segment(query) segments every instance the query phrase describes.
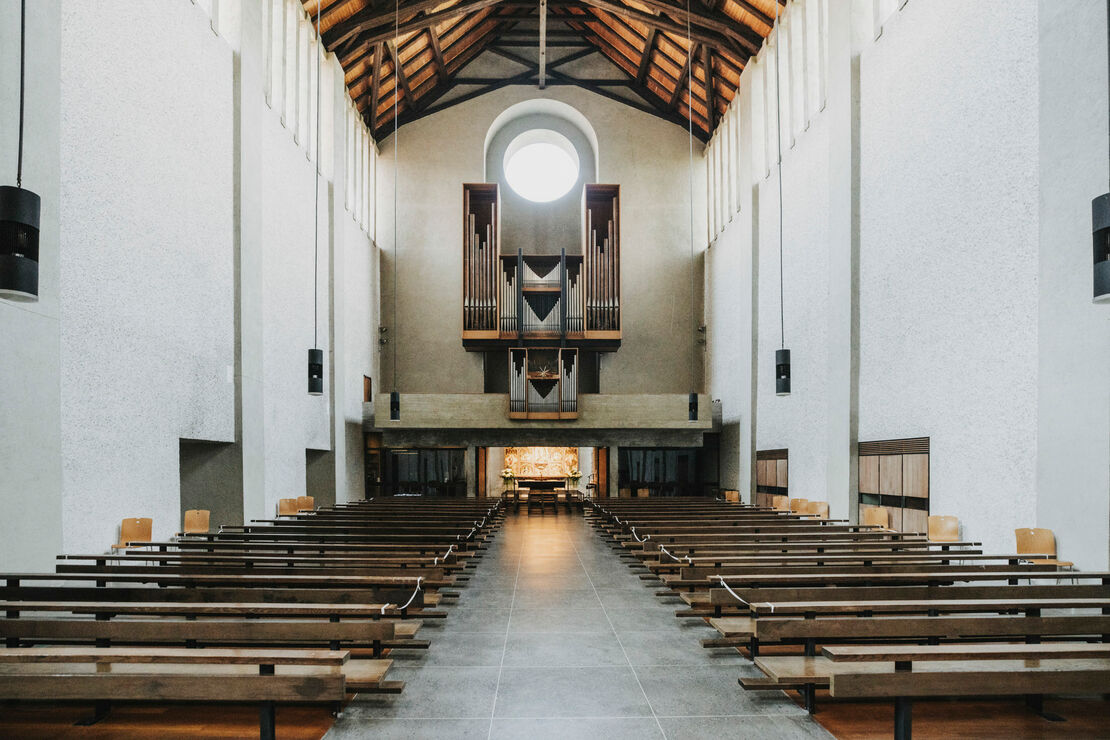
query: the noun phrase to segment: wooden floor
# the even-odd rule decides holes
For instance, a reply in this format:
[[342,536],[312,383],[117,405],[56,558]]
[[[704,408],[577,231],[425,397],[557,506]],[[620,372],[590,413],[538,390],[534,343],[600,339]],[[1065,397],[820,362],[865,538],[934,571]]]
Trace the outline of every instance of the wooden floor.
[[[916,701],[913,707],[913,735],[915,740],[965,738],[1049,739],[1110,738],[1110,702],[1078,699],[1050,699],[1045,701],[1045,711],[1061,717],[1065,721],[1049,721],[1026,708],[1023,701]],[[894,715],[892,703],[831,703],[826,699],[815,716],[821,725],[840,740],[889,739]]]
[[[258,738],[258,711],[255,707],[231,705],[184,705],[159,707],[122,705],[113,708],[108,717],[92,726],[75,726],[75,722],[92,714],[91,706],[72,705],[53,707],[42,705],[18,707],[13,704],[0,706],[0,738],[66,739],[99,740],[136,738]],[[277,711],[277,737],[281,740],[319,740],[334,722],[327,708],[317,706],[278,706]]]

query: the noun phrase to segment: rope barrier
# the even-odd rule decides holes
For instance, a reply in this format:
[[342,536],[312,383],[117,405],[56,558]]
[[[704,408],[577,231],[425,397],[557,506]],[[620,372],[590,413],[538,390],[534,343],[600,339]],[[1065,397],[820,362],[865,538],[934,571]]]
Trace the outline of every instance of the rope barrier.
[[[421,588],[423,577],[419,576],[413,593],[405,604],[398,608],[402,611],[408,608],[415,599],[417,594],[421,592],[422,588]],[[382,606],[381,613],[384,616],[391,604],[387,603]]]
[[[721,575],[715,575],[713,576],[730,595],[738,601],[745,604],[748,603],[734,591],[730,587]],[[773,605],[772,607],[772,613],[773,611]]]
[[643,539],[639,538],[636,533],[635,527],[631,527],[631,533],[635,540],[639,543],[643,543],[647,542],[650,538],[650,534],[646,535]]
[[[447,557],[450,555],[454,548],[454,544],[452,543],[442,557],[443,561],[446,562]],[[436,566],[440,562],[440,558],[438,555],[434,560],[433,565]]]
[[[679,558],[674,555],[667,550],[663,545],[659,545],[659,549],[668,556],[672,558],[675,562],[682,562],[683,558]],[[684,558],[686,562],[691,565],[694,564],[692,560],[688,554]]]

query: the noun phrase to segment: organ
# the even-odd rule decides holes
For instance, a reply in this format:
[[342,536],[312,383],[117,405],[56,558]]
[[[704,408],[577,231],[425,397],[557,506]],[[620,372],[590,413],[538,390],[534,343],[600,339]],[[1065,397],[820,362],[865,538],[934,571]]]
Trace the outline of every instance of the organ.
[[473,351],[505,350],[509,359],[510,419],[577,419],[579,349],[603,352],[618,350],[622,334],[619,185],[586,184],[582,197],[580,253],[524,254],[523,249],[501,244],[499,187],[494,183],[470,183],[463,186],[462,329],[463,348]]

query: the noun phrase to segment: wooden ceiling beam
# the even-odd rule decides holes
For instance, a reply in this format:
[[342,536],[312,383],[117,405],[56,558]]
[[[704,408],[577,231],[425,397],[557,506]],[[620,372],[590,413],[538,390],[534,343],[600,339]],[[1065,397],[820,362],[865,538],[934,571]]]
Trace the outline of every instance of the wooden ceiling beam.
[[369,105],[370,123],[369,127],[371,131],[376,130],[377,120],[377,110],[379,105],[379,101],[381,77],[381,70],[384,63],[384,56],[383,45],[380,43],[375,45],[374,52],[374,58],[372,78],[369,95]]
[[762,38],[751,28],[734,20],[725,14],[711,11],[703,12],[687,8],[670,0],[637,0],[637,2],[657,12],[666,14],[684,27],[688,13],[691,26],[700,26],[734,39],[750,54],[758,53]]
[[646,78],[647,74],[652,62],[653,49],[657,32],[656,28],[649,28],[648,34],[645,40],[643,55],[639,65],[636,80],[637,83],[642,85]]
[[715,87],[712,63],[712,50],[707,46],[702,45],[702,61],[704,80],[705,97],[707,113],[707,119],[710,131],[715,130],[717,125],[717,115],[715,95]]
[[403,7],[402,12],[410,15],[402,22],[395,24],[395,15],[393,11],[379,11],[353,24],[349,21],[340,25],[336,30],[343,33],[333,40],[325,40],[329,49],[340,46],[355,39],[361,44],[392,40],[397,37],[421,30],[491,6],[500,4],[503,0],[464,0],[456,5],[434,13],[426,14],[426,10],[432,9],[441,4],[443,0],[418,0]]
[[668,104],[669,109],[674,110],[680,100],[684,86],[690,77],[690,71],[692,64],[692,58],[696,47],[692,47],[688,50],[686,63],[682,67],[677,81]]
[[396,84],[403,95],[403,99],[407,101],[410,107],[414,107],[417,104],[413,97],[403,65],[401,61],[397,45],[394,41],[390,41],[385,44],[393,62]]
[[[660,31],[665,31],[684,38],[688,32],[685,24],[680,24],[661,15],[654,15],[630,8],[622,4],[617,0],[583,0],[584,4],[603,10],[614,15],[631,19],[649,27],[653,27]],[[692,40],[736,53],[745,53],[736,42],[721,35],[692,25],[690,29],[690,35]]]
[[446,66],[440,45],[439,38],[434,26],[427,29],[430,47],[433,53],[436,65],[436,77],[441,82],[445,81],[447,77]]

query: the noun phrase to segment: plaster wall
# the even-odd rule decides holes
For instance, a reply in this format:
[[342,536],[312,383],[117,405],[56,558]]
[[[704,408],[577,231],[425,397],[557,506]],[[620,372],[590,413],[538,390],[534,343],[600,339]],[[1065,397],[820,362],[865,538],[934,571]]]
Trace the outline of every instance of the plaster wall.
[[[972,6],[952,0],[909,3],[860,56],[860,320],[859,440],[930,436],[930,512],[960,516],[964,537],[983,542],[988,552],[1014,549],[1014,527],[1031,525],[1036,518],[1038,234],[1037,69],[1028,56],[1037,45],[1037,22],[1027,3],[983,3]],[[922,65],[924,58],[942,59],[944,64]]]
[[[64,4],[61,14],[61,242],[61,411],[64,515],[62,549],[72,552],[99,551],[114,541],[122,517],[152,516],[155,538],[171,535],[180,528],[179,439],[234,442],[234,364],[232,215],[232,51],[212,30],[207,16],[190,3],[142,4],[113,2]],[[118,18],[128,16],[128,41],[120,44]]]
[[[399,347],[397,384],[403,393],[477,393],[483,388],[482,355],[463,351],[461,343],[461,184],[483,179],[485,137],[495,117],[514,103],[538,97],[563,101],[583,113],[596,131],[598,142],[598,182],[621,184],[622,217],[623,345],[618,352],[602,356],[601,392],[606,393],[685,393],[700,388],[702,380],[702,347],[696,343],[695,318],[701,315],[700,279],[691,281],[691,268],[701,275],[700,250],[692,260],[689,238],[688,140],[684,131],[675,125],[580,89],[558,86],[541,91],[525,86],[510,86],[408,124],[399,131],[399,259],[397,307],[398,321],[393,319],[392,294],[394,261],[393,218],[394,167],[393,136],[381,143],[378,196],[379,244],[382,250],[382,309],[390,340],[382,357],[383,393],[393,389],[393,349]],[[704,234],[705,167],[700,159],[695,161],[694,187],[695,234]]]
[[[39,302],[19,303],[0,300],[0,334],[5,348],[0,357],[0,505],[5,513],[0,519],[0,561],[7,570],[18,571],[51,568],[62,540],[60,385],[59,214],[60,161],[57,143],[60,114],[59,66],[61,9],[58,0],[45,0],[28,4],[26,22],[28,39],[26,84],[23,186],[41,196]],[[19,0],[1,0],[0,5],[0,47],[6,58],[0,69],[0,108],[0,184],[15,185],[18,131],[17,105],[19,86]]]
[[1091,304],[1091,200],[1107,191],[1108,172],[1106,8],[1096,1],[1066,6],[1047,0],[1038,3],[1039,63],[1040,227],[1038,399],[1037,524],[1056,531],[1059,557],[1087,569],[1107,569],[1110,539],[1110,387],[1106,382],[1110,363],[1110,306]]

